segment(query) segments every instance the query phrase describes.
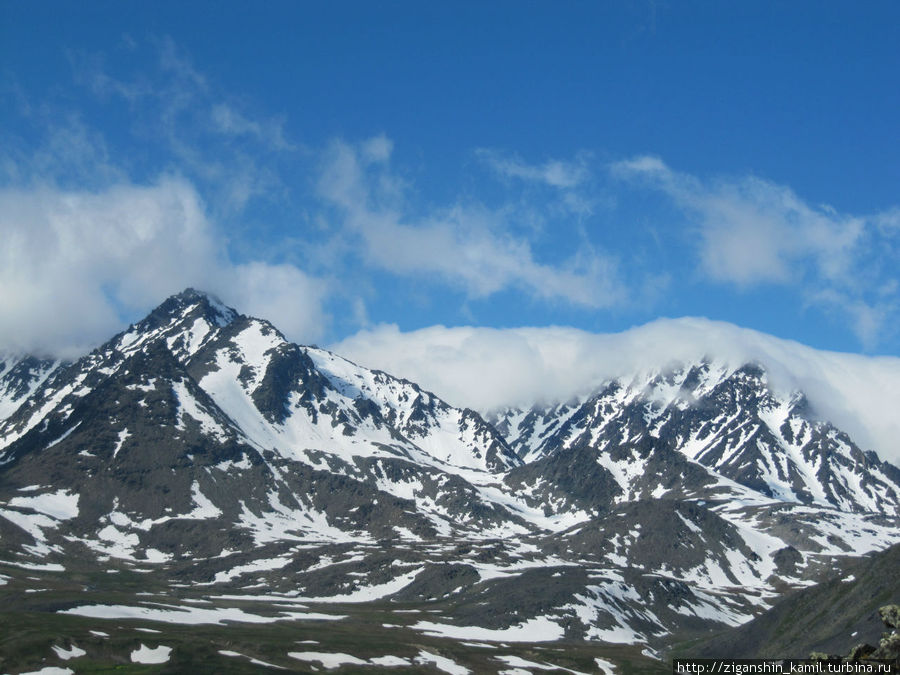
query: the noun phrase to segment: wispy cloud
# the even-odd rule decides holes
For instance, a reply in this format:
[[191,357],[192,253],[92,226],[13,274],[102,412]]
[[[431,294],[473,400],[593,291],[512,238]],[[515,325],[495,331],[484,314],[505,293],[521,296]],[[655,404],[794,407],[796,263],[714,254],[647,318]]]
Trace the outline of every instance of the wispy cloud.
[[572,160],[551,159],[539,164],[529,163],[517,155],[496,149],[480,148],[474,151],[479,160],[497,176],[508,181],[517,181],[554,190],[560,203],[565,211],[581,217],[589,216],[595,207],[597,196],[589,189],[588,184],[592,176],[589,166],[590,158],[589,153],[581,153]]
[[618,177],[663,193],[689,217],[697,236],[696,250],[703,273],[711,280],[746,288],[764,285],[781,285],[797,287],[810,305],[818,305],[849,318],[859,339],[869,348],[876,346],[880,332],[891,329],[900,309],[900,295],[897,291],[896,251],[900,240],[900,230],[891,226],[896,218],[895,211],[867,216],[841,214],[831,207],[809,205],[789,188],[754,176],[707,181],[670,169],[660,158],[643,156],[612,164],[611,171]]
[[[124,44],[124,51],[151,50],[156,54],[155,67],[137,70],[119,66],[104,55],[73,52],[68,55],[76,81],[96,98],[108,104],[125,106],[133,139],[154,150],[147,154],[158,158],[165,153],[170,169],[174,166],[211,194],[210,204],[220,218],[239,215],[252,198],[278,199],[288,190],[276,168],[280,156],[298,151],[300,147],[287,136],[284,116],[255,114],[237,99],[220,89],[202,73],[170,38],[152,39],[147,45]],[[167,160],[156,159],[157,165]]]
[[237,136],[251,136],[277,150],[291,150],[295,147],[286,140],[285,136],[283,119],[269,119],[261,122],[247,118],[243,113],[226,103],[215,103],[211,109],[211,119],[216,129],[222,134]]
[[571,189],[577,187],[586,181],[590,174],[587,164],[587,158],[583,156],[578,158],[574,161],[548,160],[542,164],[529,164],[519,157],[494,149],[483,148],[476,150],[476,154],[484,163],[501,176],[532,182],[538,182],[557,189]]
[[405,181],[390,169],[391,142],[382,136],[358,145],[336,140],[325,153],[318,185],[319,195],[336,210],[344,227],[357,238],[366,264],[400,275],[414,276],[462,288],[472,298],[483,298],[507,289],[516,289],[542,301],[562,301],[589,308],[601,308],[619,305],[628,297],[628,290],[619,276],[616,261],[586,244],[565,260],[556,264],[540,261],[527,237],[513,235],[509,220],[511,214],[476,202],[458,203],[432,209],[424,215],[411,216],[408,212]]
[[28,113],[32,124],[40,130],[38,142],[24,143],[20,139],[4,134],[0,137],[0,177],[4,184],[25,184],[51,180],[60,184],[94,187],[122,180],[126,174],[122,167],[113,160],[111,151],[103,134],[93,128],[75,111],[60,113],[37,106]]

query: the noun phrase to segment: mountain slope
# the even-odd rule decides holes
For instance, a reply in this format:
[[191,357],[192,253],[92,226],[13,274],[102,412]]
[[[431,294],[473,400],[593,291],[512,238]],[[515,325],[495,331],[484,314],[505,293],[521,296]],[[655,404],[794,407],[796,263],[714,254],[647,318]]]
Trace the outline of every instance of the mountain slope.
[[29,397],[35,392],[52,372],[61,365],[60,361],[48,359],[40,359],[32,356],[18,357],[12,354],[0,354],[0,422],[8,417]]
[[771,609],[747,624],[716,636],[690,648],[688,653],[697,658],[713,658],[725,655],[737,658],[765,657],[806,658],[814,651],[832,654],[847,654],[855,645],[867,642],[876,646],[885,628],[877,612],[879,607],[900,601],[900,544],[886,550],[848,563],[840,574],[817,585],[797,591],[780,601]]
[[[562,638],[659,649],[672,641],[747,622],[789,590],[819,580],[841,560],[900,542],[900,471],[859,449],[845,433],[812,415],[801,392],[776,392],[758,364],[729,368],[711,359],[609,382],[563,405],[506,411],[488,422],[474,411],[455,408],[414,383],[356,365],[326,350],[289,343],[270,323],[241,315],[205,294],[190,290],[170,298],[139,322],[76,362],[3,361],[8,404],[0,425],[0,568],[35,571],[109,569],[153,577],[173,591],[183,613],[191,602],[261,603],[270,614],[286,603],[323,604],[408,603],[410,612],[428,612],[402,629],[457,639],[467,634],[500,641]],[[148,606],[134,596],[127,611],[143,612]],[[123,592],[109,580],[110,594]]]
[[541,458],[581,444],[597,448],[643,442],[671,448],[722,476],[759,493],[781,501],[832,506],[844,511],[875,512],[896,516],[900,513],[900,470],[859,449],[848,436],[829,423],[814,419],[801,392],[777,395],[770,387],[765,370],[751,363],[734,370],[707,360],[702,363],[671,367],[668,372],[639,375],[631,381],[613,381],[585,400],[543,410],[508,410],[491,417],[496,427],[506,431],[514,450],[527,459]]
[[[190,290],[164,303],[144,320],[78,362],[52,372],[43,395],[30,398],[4,423],[4,482],[21,490],[39,479],[53,488],[86,494],[115,495],[131,523],[169,522],[156,491],[164,482],[168,509],[182,519],[207,502],[206,476],[241,468],[240,491],[223,491],[207,510],[239,524],[267,521],[266,513],[283,520],[294,518],[316,521],[319,536],[386,536],[392,526],[434,535],[436,526],[448,531],[473,521],[483,528],[490,521],[516,520],[485,503],[471,486],[443,487],[459,481],[445,473],[448,467],[466,467],[486,472],[520,462],[494,430],[471,411],[457,411],[412,384],[378,373],[364,372],[328,353],[291,346],[270,324],[241,316]],[[381,525],[344,514],[358,501],[372,503],[386,486],[382,501],[397,502],[391,515],[377,511]],[[351,485],[347,490],[360,493],[355,500],[316,498],[319,485],[336,482]],[[410,483],[422,484],[432,524],[405,501]],[[84,522],[116,511],[110,503],[87,508]],[[329,524],[329,513],[339,514],[344,526],[336,529]],[[131,540],[133,531],[114,535],[107,529],[107,535]],[[165,479],[154,472],[173,472],[175,479]],[[311,355],[332,371],[319,370]],[[460,502],[468,490],[471,507]],[[129,475],[141,474],[139,484]],[[312,533],[300,525],[298,532]]]

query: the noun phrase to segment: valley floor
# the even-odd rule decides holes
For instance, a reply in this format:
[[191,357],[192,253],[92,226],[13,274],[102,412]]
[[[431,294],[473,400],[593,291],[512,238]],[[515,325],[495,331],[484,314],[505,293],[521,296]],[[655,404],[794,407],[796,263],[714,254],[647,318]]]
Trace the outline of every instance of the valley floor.
[[0,672],[9,673],[44,672],[108,673],[183,672],[198,673],[286,672],[421,673],[668,673],[668,663],[648,657],[640,646],[604,644],[580,640],[544,640],[538,625],[534,642],[485,639],[447,637],[425,627],[446,618],[432,603],[379,601],[368,603],[276,603],[205,594],[201,588],[171,588],[165,575],[118,568],[74,570],[63,573],[0,565],[0,597]]

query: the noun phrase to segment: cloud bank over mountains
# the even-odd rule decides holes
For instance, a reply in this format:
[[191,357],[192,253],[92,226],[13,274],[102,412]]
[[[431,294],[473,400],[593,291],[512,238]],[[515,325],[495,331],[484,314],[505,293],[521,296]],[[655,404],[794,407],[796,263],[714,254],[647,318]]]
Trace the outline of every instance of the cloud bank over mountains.
[[566,401],[576,394],[585,394],[607,380],[656,371],[709,358],[736,368],[751,361],[765,366],[772,386],[783,393],[805,392],[815,414],[847,431],[865,449],[873,449],[884,459],[900,464],[900,424],[895,413],[900,407],[900,358],[866,356],[822,351],[723,322],[699,318],[661,319],[616,334],[597,334],[565,327],[497,329],[478,327],[431,327],[402,333],[395,325],[381,325],[359,333],[331,346],[335,351],[364,366],[381,369],[416,382],[456,405],[487,412],[504,408]]

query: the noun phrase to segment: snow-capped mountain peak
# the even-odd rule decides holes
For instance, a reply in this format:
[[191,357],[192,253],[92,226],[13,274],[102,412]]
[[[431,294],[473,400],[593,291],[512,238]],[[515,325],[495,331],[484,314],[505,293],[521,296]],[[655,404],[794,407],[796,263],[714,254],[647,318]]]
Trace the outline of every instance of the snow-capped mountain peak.
[[[0,424],[0,538],[8,561],[69,566],[73,560],[101,560],[224,589],[251,592],[258,578],[288,594],[302,586],[324,596],[345,597],[360,584],[399,598],[432,598],[452,620],[502,633],[536,621],[554,635],[650,645],[677,633],[745,622],[786,588],[813,581],[838,558],[888,546],[900,539],[900,469],[860,449],[846,432],[812,415],[805,393],[777,388],[760,362],[734,363],[712,355],[607,380],[563,403],[506,410],[486,420],[473,410],[453,407],[417,384],[353,362],[327,350],[290,343],[271,323],[239,314],[205,294],[190,289],[169,299],[143,319],[73,364],[4,358],[0,370],[7,402]],[[395,560],[411,560],[409,569],[393,570]],[[485,615],[485,603],[510,610]],[[310,547],[321,554],[307,561]]]
[[111,348],[124,353],[132,353],[144,344],[164,336],[170,341],[169,348],[181,359],[188,359],[219,329],[228,325],[239,316],[236,311],[226,306],[214,296],[189,288],[165,301],[142,320],[112,340]]

